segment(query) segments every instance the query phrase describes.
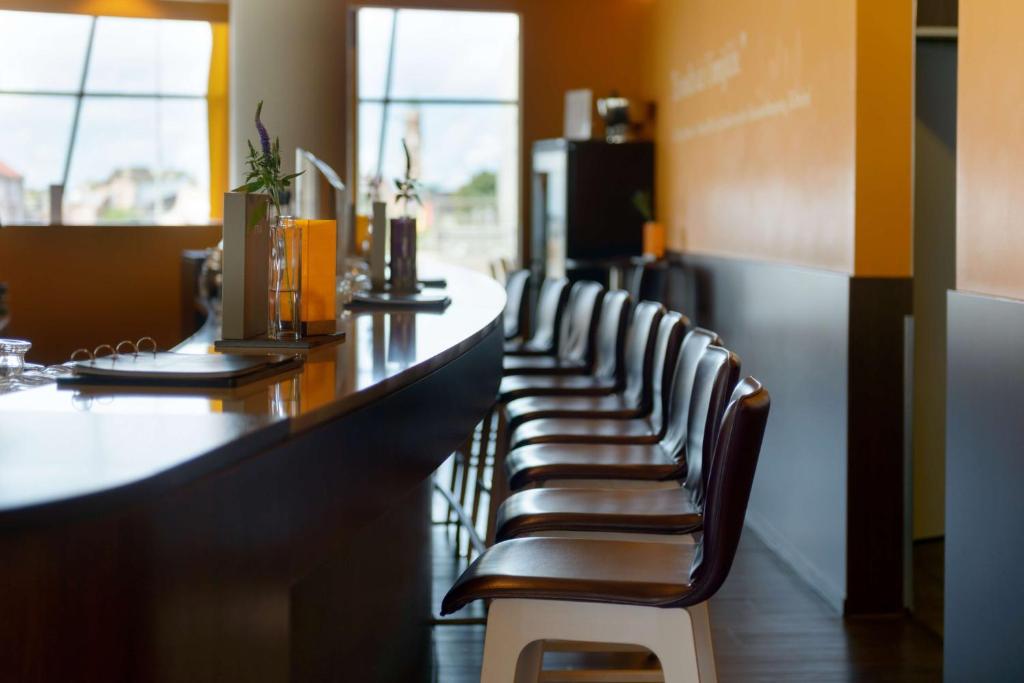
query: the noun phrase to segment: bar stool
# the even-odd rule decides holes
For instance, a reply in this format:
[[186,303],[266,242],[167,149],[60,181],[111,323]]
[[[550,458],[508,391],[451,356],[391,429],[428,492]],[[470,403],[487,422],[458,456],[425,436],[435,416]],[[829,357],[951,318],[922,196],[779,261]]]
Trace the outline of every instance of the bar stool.
[[[720,346],[708,346],[699,364],[687,408],[682,391],[673,393],[668,415],[669,429],[664,438],[654,446],[610,446],[592,447],[573,445],[563,450],[558,446],[517,449],[506,462],[510,488],[515,491],[498,509],[495,536],[497,541],[544,532],[593,532],[606,533],[693,534],[701,529],[707,475],[710,470],[718,425],[739,375],[739,357]],[[653,489],[597,487],[601,482],[618,480],[660,482],[683,479],[683,486]],[[523,488],[529,485],[589,479],[598,481],[587,488]]]
[[661,304],[645,300],[636,306],[623,357],[625,382],[622,391],[602,396],[579,395],[571,390],[555,395],[531,395],[512,400],[504,407],[509,427],[513,428],[528,420],[549,417],[570,417],[583,415],[624,419],[640,417],[650,412],[652,400],[652,379],[657,333],[666,309]]
[[505,340],[514,340],[520,338],[525,331],[525,319],[528,299],[526,295],[531,271],[523,269],[515,271],[507,275],[505,287],[507,301],[503,316]]
[[625,383],[624,349],[630,325],[631,301],[628,293],[623,290],[616,290],[604,294],[597,320],[597,329],[593,339],[594,351],[594,361],[593,372],[588,374],[545,374],[513,375],[504,377],[499,388],[499,402],[506,402],[515,397],[530,395],[565,395],[598,396],[611,394],[621,389]]
[[557,342],[556,331],[560,329],[560,322],[567,303],[570,289],[568,278],[546,278],[542,283],[537,306],[533,320],[533,333],[527,341],[505,341],[505,355],[530,356],[541,356],[554,355],[557,350]]
[[668,426],[665,416],[672,391],[683,391],[688,401],[699,361],[709,345],[722,343],[715,333],[701,328],[696,328],[687,335],[683,342],[673,380],[662,392],[650,416],[627,420],[578,417],[570,418],[546,418],[528,421],[511,430],[507,443],[509,451],[527,445],[547,443],[584,443],[655,444],[665,436]]
[[596,332],[600,307],[605,291],[603,286],[595,282],[581,281],[572,286],[566,308],[560,321],[556,356],[505,356],[504,369],[506,375],[517,374],[587,374],[592,370],[594,358],[594,339]]
[[703,444],[713,445],[715,428],[739,375],[740,361],[736,355],[721,347],[712,345],[705,348],[691,379],[682,361],[677,365],[666,422],[669,426],[661,440],[655,444],[565,443],[530,445],[512,450],[506,457],[505,466],[509,489],[515,491],[531,485],[554,481],[563,482],[582,479],[604,481],[626,480],[667,482],[683,480],[688,476],[690,465],[698,478],[702,468]]
[[736,387],[722,420],[708,480],[703,538],[695,545],[566,538],[527,538],[508,540],[491,547],[466,570],[443,599],[441,613],[448,615],[477,599],[490,599],[481,683],[534,682],[539,679],[545,641],[638,645],[650,649],[660,662],[666,683],[717,680],[707,604],[728,576],[741,533],[770,405],[769,393],[755,380],[749,377]]

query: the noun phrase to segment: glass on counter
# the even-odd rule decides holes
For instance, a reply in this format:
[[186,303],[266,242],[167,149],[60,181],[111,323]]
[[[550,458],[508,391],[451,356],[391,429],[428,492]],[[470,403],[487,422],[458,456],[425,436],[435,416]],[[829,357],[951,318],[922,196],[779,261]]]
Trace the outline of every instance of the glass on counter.
[[0,394],[23,390],[33,387],[54,382],[60,376],[70,374],[70,368],[63,366],[46,367],[41,365],[25,362],[25,357],[32,345],[30,341],[14,339],[0,339]]
[[25,340],[11,339],[0,339],[0,378],[9,378],[21,375],[25,368],[25,356],[31,348],[31,343]]

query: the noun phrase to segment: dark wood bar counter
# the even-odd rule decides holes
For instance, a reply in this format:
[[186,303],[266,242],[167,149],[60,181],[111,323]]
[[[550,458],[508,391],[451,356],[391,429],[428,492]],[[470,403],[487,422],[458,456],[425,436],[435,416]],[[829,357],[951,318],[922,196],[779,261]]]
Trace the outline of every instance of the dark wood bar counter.
[[[444,313],[356,313],[345,319],[347,340],[310,353],[300,371],[228,392],[69,390],[50,386],[0,397],[0,681],[381,681],[430,680],[430,475],[470,432],[492,401],[501,375],[503,289],[489,278],[456,268],[436,268],[447,281],[452,304]],[[178,350],[205,354],[211,339],[199,334]]]

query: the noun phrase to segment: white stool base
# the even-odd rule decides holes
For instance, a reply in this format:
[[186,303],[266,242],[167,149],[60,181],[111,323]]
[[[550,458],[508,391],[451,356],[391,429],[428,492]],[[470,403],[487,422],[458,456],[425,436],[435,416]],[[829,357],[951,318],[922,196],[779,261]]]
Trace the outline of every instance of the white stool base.
[[543,655],[543,640],[573,641],[644,646],[658,657],[665,683],[713,683],[717,681],[706,602],[690,608],[663,608],[534,599],[498,599],[491,602],[488,618],[481,683],[537,683],[540,677]]

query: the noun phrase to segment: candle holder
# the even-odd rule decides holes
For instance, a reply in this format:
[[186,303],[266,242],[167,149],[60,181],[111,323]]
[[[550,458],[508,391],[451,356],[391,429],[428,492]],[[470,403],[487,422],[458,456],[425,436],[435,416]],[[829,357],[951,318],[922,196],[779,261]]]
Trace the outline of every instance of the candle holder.
[[417,241],[416,237],[416,219],[409,217],[391,219],[391,288],[393,293],[407,294],[418,291],[416,260]]

